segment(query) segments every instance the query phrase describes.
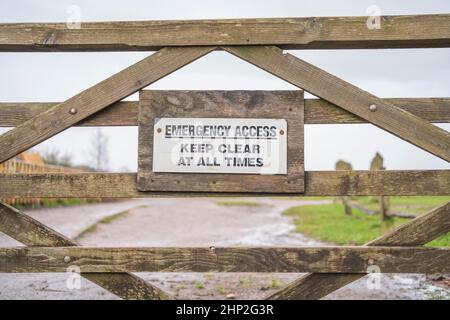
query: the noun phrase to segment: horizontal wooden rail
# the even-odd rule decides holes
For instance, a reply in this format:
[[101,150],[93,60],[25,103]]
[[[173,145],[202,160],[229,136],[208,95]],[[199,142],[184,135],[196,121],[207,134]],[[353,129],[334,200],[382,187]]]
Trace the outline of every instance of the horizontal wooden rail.
[[[423,119],[433,123],[446,123],[450,122],[450,98],[388,98],[383,100],[394,105]],[[368,121],[357,116],[333,104],[322,99],[305,99],[305,123],[310,124],[335,124],[358,123],[368,123]]]
[[[244,193],[204,193],[160,192],[139,192],[136,188],[136,173],[82,173],[80,174],[0,174],[0,198],[25,197],[56,198],[124,198],[169,197],[231,196],[250,195]],[[422,195],[450,195],[450,170],[400,171],[382,170],[384,171],[305,171],[305,193],[298,195],[315,196],[372,195],[401,195],[405,196]],[[272,194],[266,193],[250,194],[254,196],[267,196]],[[276,194],[274,189],[274,196],[283,194]]]
[[[83,172],[83,170],[79,168],[72,167],[68,167],[53,165],[46,164],[32,163],[20,160],[12,159],[0,164],[0,173],[44,173],[55,173],[59,172],[70,173]],[[3,198],[2,201],[11,205],[39,205],[42,203],[42,199],[38,198],[19,198],[11,199]]]
[[[401,108],[432,123],[450,123],[450,98],[392,98],[394,99],[383,99]],[[357,116],[322,99],[305,99],[305,124],[337,124],[368,123],[367,121]],[[122,101],[113,104],[107,108],[97,113],[85,120],[77,124],[77,126],[136,126],[138,117],[138,101]],[[39,103],[35,102],[23,103],[10,103],[4,102],[0,104],[0,127],[15,127],[26,121],[60,103],[59,102]],[[169,94],[173,91],[164,91]]]
[[156,50],[166,46],[239,45],[277,45],[284,48],[301,49],[348,49],[371,48],[425,48],[450,46],[450,14],[422,15],[382,16],[380,29],[369,29],[367,25],[368,17],[363,16],[347,17],[276,18],[266,19],[193,20],[165,21],[94,22],[81,23],[80,29],[68,28],[65,23],[16,23],[0,24],[0,51],[123,51]]
[[99,272],[305,272],[328,273],[368,273],[368,268],[375,265],[384,273],[450,273],[450,250],[446,248],[400,247],[371,247],[358,246],[354,247],[223,247],[219,248],[209,247],[180,248],[124,247],[115,248],[109,247],[28,247],[0,248],[0,272],[65,272],[68,266],[79,266],[82,272],[94,273]]

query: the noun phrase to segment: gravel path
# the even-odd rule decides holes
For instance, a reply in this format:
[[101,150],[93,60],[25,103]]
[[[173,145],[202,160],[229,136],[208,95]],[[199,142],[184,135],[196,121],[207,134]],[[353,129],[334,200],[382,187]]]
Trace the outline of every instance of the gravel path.
[[[102,246],[183,246],[268,245],[320,245],[320,243],[293,232],[292,218],[281,216],[280,212],[292,206],[310,204],[323,204],[329,201],[305,200],[290,200],[265,198],[245,199],[194,199],[146,199],[63,208],[31,210],[27,213],[71,238],[76,238],[81,245]],[[234,273],[220,274],[176,273],[140,273],[144,279],[174,294],[179,298],[194,299],[215,299],[219,298],[260,299],[286,285],[301,274],[238,274]],[[66,284],[67,274],[0,274],[0,299],[115,299],[116,297],[88,281],[82,280],[80,290],[68,290]],[[326,298],[337,299],[425,299],[449,297],[450,291],[433,285],[420,275],[382,275],[380,289],[367,289],[365,278],[335,292]],[[217,201],[257,201],[261,206],[230,206],[218,205]],[[5,236],[0,235],[0,246],[18,246],[17,242]],[[88,232],[82,232],[104,218],[121,212],[114,220],[98,224]]]

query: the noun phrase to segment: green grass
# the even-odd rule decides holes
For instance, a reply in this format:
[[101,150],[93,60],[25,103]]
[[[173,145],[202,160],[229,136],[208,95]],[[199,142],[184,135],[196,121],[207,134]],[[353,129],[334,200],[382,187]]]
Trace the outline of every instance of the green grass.
[[[392,217],[387,220],[382,222],[378,215],[367,215],[356,209],[352,210],[353,214],[349,216],[344,215],[344,207],[340,204],[300,206],[287,209],[283,214],[294,217],[294,222],[296,227],[296,231],[306,235],[317,240],[332,244],[345,245],[361,245],[374,239],[410,220],[404,218]],[[450,246],[450,233],[429,243],[428,246]]]
[[229,288],[228,290],[224,285],[220,284],[221,285],[217,285],[216,288],[217,292],[223,295],[228,293],[229,292]]
[[[414,214],[420,214],[424,213],[445,203],[450,201],[450,196],[389,196],[390,204],[390,211],[393,212],[409,213]],[[378,197],[357,197],[352,200],[358,203],[368,209],[376,211],[379,210]]]
[[285,284],[284,282],[278,279],[273,278],[261,289],[265,290],[272,289],[278,289],[282,288]]
[[196,288],[200,290],[204,289],[205,287],[203,283],[199,282],[198,281],[195,285]]
[[218,200],[217,205],[224,206],[239,206],[252,207],[256,207],[265,206],[266,204],[258,202],[252,201],[219,201]]
[[446,247],[450,246],[450,232],[445,235],[440,237],[433,241],[428,244],[427,245],[427,246],[436,247]]

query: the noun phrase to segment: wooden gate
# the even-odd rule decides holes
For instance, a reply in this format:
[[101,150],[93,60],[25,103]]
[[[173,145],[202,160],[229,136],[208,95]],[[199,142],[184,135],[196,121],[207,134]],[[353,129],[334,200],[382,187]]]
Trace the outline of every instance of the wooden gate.
[[[65,101],[58,103],[0,103],[0,126],[16,127],[0,136],[0,163],[72,126],[135,126],[138,122],[138,102],[120,102],[124,98],[214,50],[224,50],[320,98],[305,100],[305,124],[320,124],[370,123],[449,162],[450,158],[450,134],[430,122],[450,122],[450,98],[420,98],[382,99],[288,53],[282,49],[336,49],[417,48],[450,47],[450,15],[389,16],[381,17],[382,28],[372,30],[367,27],[365,17],[218,20],[198,21],[167,21],[83,23],[80,29],[68,29],[64,23],[0,24],[0,51],[113,51],[158,50],[154,54]],[[370,265],[375,264],[385,273],[450,273],[450,250],[422,246],[450,230],[450,203],[447,203],[362,246],[356,247],[260,247],[150,248],[97,248],[80,247],[74,242],[5,203],[0,205],[0,230],[27,246],[0,249],[0,272],[65,272],[69,265],[78,265],[84,277],[124,299],[172,299],[171,295],[127,272],[159,271],[188,272],[303,272],[308,273],[267,299],[318,299],[365,275]],[[0,174],[0,198],[93,198],[177,197],[200,196],[197,192],[138,191],[136,174],[120,173],[47,173],[21,174]],[[430,170],[396,171],[305,171],[305,196],[392,195],[450,195],[450,170]],[[222,195],[219,191],[202,195]],[[247,195],[244,191],[232,195]]]

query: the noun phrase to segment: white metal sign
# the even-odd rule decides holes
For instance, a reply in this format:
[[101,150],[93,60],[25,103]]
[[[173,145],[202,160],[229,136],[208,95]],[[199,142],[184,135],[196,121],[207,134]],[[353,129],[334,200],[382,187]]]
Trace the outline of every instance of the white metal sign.
[[283,119],[239,119],[217,118],[155,118],[153,149],[153,172],[218,173],[255,174],[287,174],[287,122]]

